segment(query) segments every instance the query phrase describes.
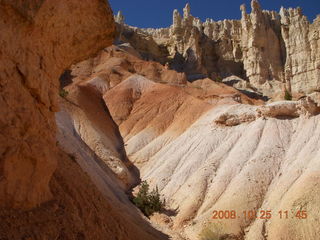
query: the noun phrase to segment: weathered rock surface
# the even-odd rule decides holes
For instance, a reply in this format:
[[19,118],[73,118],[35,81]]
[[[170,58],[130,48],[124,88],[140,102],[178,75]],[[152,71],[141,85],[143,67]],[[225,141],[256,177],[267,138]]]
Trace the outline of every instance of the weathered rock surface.
[[[215,229],[210,225],[213,210],[235,210],[240,217],[236,219],[216,219],[213,224],[219,227],[220,235],[228,235],[252,240],[259,239],[266,234],[269,239],[315,239],[320,230],[317,224],[317,213],[319,209],[318,190],[319,178],[315,177],[319,174],[319,129],[318,125],[319,115],[308,117],[296,115],[296,109],[300,102],[277,103],[277,105],[266,106],[265,117],[257,117],[257,110],[264,107],[246,105],[233,102],[211,105],[211,109],[204,108],[204,102],[192,100],[196,106],[189,104],[180,117],[180,111],[183,111],[183,105],[175,113],[169,127],[162,128],[157,116],[148,118],[151,111],[156,108],[160,118],[165,101],[158,103],[150,109],[143,95],[135,104],[127,120],[120,124],[120,130],[124,137],[127,151],[131,160],[139,167],[142,177],[153,186],[158,186],[170,209],[176,209],[176,213],[170,216],[171,228],[177,231],[184,231],[190,239],[197,239],[198,235],[207,224],[209,228]],[[251,210],[272,210],[273,216],[270,220],[254,219],[245,219],[241,213]],[[303,220],[295,217],[280,221],[278,211],[286,209],[294,215],[299,210],[308,211],[308,218]],[[117,107],[110,99],[106,101],[113,116],[118,116]],[[117,102],[127,98],[113,88],[107,94],[118,95]],[[224,124],[214,122],[222,116],[230,116]],[[170,119],[170,107],[163,113]],[[198,111],[202,109],[200,116],[195,114],[194,106]],[[310,231],[305,231],[305,225],[310,226]],[[172,101],[167,100],[170,106],[175,107]],[[153,87],[154,93],[160,96],[159,92]]]
[[58,79],[63,70],[74,61],[79,61],[112,42],[114,34],[114,24],[111,10],[106,2],[101,0],[79,2],[74,0],[62,1],[58,0],[52,1],[5,1],[0,2],[0,27],[1,31],[0,42],[1,47],[0,56],[0,103],[1,107],[0,122],[0,154],[1,158],[0,171],[0,207],[7,206],[21,208],[30,208],[50,199],[49,181],[56,167],[57,152],[56,148],[54,112],[58,110],[57,102],[59,85]]
[[[179,85],[187,83],[186,75],[183,73],[179,73],[173,70],[171,70],[157,62],[153,61],[145,61],[141,59],[141,56],[132,46],[124,44],[119,46],[112,46],[105,49],[94,57],[79,63],[72,66],[72,70],[71,75],[74,77],[72,81],[79,83],[84,80],[88,80],[90,78],[89,82],[99,88],[99,91],[104,91],[115,86],[130,76],[137,74],[144,76],[157,82],[167,83]],[[98,82],[102,83],[105,82],[105,89],[100,89]]]
[[[165,235],[155,231],[130,202],[124,191],[124,181],[130,182],[130,178],[124,180],[118,178],[103,160],[105,155],[123,160],[125,156],[122,142],[117,138],[118,130],[111,118],[102,125],[98,125],[99,118],[91,129],[75,129],[75,125],[81,126],[81,120],[88,122],[100,114],[108,120],[106,110],[101,111],[102,104],[97,106],[97,112],[92,107],[91,112],[82,105],[83,109],[78,115],[80,119],[77,123],[64,111],[57,113],[57,118],[59,133],[57,138],[57,130],[54,113],[59,110],[58,101],[59,75],[73,63],[82,60],[106,46],[110,45],[114,38],[115,32],[111,9],[106,1],[99,0],[89,1],[60,0],[48,1],[39,0],[31,1],[0,1],[0,27],[1,31],[0,42],[0,131],[0,238],[17,240],[24,239],[139,239],[168,239]],[[103,152],[99,157],[84,143],[79,135],[90,131],[91,137],[97,139],[97,148],[102,148],[101,143],[108,144],[109,152]],[[63,110],[70,102],[61,98]],[[93,135],[95,126],[102,134]],[[84,91],[82,100],[91,92]],[[81,115],[93,114],[81,119]],[[90,108],[90,100],[86,102]],[[98,104],[94,100],[91,104]]]
[[[209,102],[205,99],[195,98],[195,95],[183,95],[186,90],[179,87],[161,86],[144,78],[133,76],[124,81],[106,93],[104,98],[113,117],[121,119],[119,128],[125,142],[126,150],[130,159],[140,169],[142,178],[150,182],[151,186],[158,186],[170,209],[177,209],[176,213],[169,216],[171,228],[179,232],[184,232],[191,239],[197,239],[199,233],[210,221],[213,210],[235,210],[239,215],[246,210],[262,210],[271,209],[274,215],[270,220],[239,219],[216,220],[222,235],[230,235],[248,239],[257,239],[265,233],[273,239],[315,239],[320,230],[317,226],[318,192],[308,190],[307,185],[316,190],[319,180],[316,176],[320,170],[318,162],[319,149],[318,127],[319,115],[308,116],[298,110],[304,100],[271,104],[264,106],[245,105],[233,100],[224,101],[222,93],[220,101]],[[313,229],[307,232],[296,217],[280,222],[277,214],[282,208],[296,213],[300,209],[308,212],[308,219],[302,221]],[[132,92],[140,91],[136,100]],[[223,123],[220,116],[227,116]],[[293,233],[289,235],[286,229],[290,229]],[[298,146],[303,146],[301,153]],[[222,122],[216,124],[217,118]]]
[[[73,119],[65,110],[56,113],[56,117],[58,128],[58,137],[59,145],[65,152],[60,151],[58,154],[58,166],[51,179],[50,186],[53,196],[52,200],[30,210],[24,211],[13,209],[0,209],[0,238],[13,240],[30,239],[40,240],[45,239],[61,239],[65,240],[82,239],[104,239],[139,240],[144,239],[149,240],[168,239],[165,235],[153,229],[148,221],[146,221],[128,199],[127,195],[123,192],[122,184],[113,173],[105,164],[82,140],[79,135],[75,132]],[[60,108],[64,109],[71,103],[62,99]]]
[[[71,74],[75,77],[71,86],[66,87],[70,94],[63,100],[63,110],[56,115],[59,129],[57,140],[54,114],[58,109],[58,76],[74,60],[78,61],[110,43],[113,34],[111,12],[106,13],[104,1],[40,1],[12,3],[6,0],[0,3],[1,29],[10,29],[0,37],[1,48],[0,85],[1,95],[0,141],[1,147],[0,184],[0,207],[31,208],[49,199],[53,200],[29,211],[0,209],[0,238],[15,239],[104,239],[108,237],[122,239],[166,239],[167,237],[151,228],[122,192],[138,180],[132,162],[139,168],[142,178],[147,180],[152,187],[157,185],[172,212],[166,216],[161,215],[157,220],[168,222],[171,231],[182,232],[187,238],[197,239],[199,233],[209,222],[213,210],[234,210],[241,214],[244,210],[271,210],[276,214],[280,210],[296,213],[300,209],[308,212],[307,219],[252,219],[216,220],[220,235],[249,239],[316,239],[320,234],[318,221],[320,172],[319,157],[319,96],[317,92],[292,102],[278,102],[265,105],[259,100],[251,99],[234,88],[210,80],[235,75],[249,81],[248,85],[239,80],[244,89],[249,88],[269,94],[285,89],[304,93],[318,89],[304,87],[299,76],[307,76],[316,84],[318,67],[313,64],[318,60],[317,37],[312,42],[312,47],[305,43],[306,35],[295,37],[294,27],[302,25],[301,31],[318,31],[317,20],[311,25],[301,17],[298,10],[281,10],[280,14],[261,10],[257,1],[252,1],[252,14],[247,14],[242,6],[242,20],[209,21],[203,22],[191,16],[189,4],[185,7],[183,17],[175,10],[173,26],[167,29],[139,29],[126,26],[122,15],[118,13],[117,20],[121,27],[120,38],[129,40],[130,44],[123,44],[105,49],[96,56],[73,66]],[[297,63],[307,55],[311,56],[308,66]],[[269,44],[270,40],[274,42],[275,52]],[[57,143],[68,155],[58,150]],[[303,53],[299,55],[295,51],[301,48]],[[146,62],[140,57],[155,60]],[[182,74],[169,68],[178,69]]]
[[107,82],[96,77],[85,83],[75,84],[73,86],[67,87],[68,95],[64,98],[67,100],[63,107],[64,111],[69,113],[73,121],[73,128],[77,134],[83,141],[97,156],[104,163],[105,167],[110,168],[113,173],[117,176],[124,191],[128,190],[129,188],[138,183],[139,177],[132,164],[128,160],[124,148],[124,144],[117,125],[111,117],[108,109],[103,101],[102,95],[108,88]]
[[[101,93],[112,117],[119,127],[129,159],[139,168],[142,179],[148,181],[152,187],[158,186],[162,195],[167,201],[167,211],[151,218],[163,228],[170,228],[162,230],[178,239],[198,239],[200,233],[204,228],[219,229],[218,235],[252,240],[268,238],[272,240],[283,239],[315,239],[320,233],[317,217],[319,209],[319,160],[319,126],[320,101],[318,92],[304,96],[296,101],[282,101],[265,104],[262,100],[251,99],[239,91],[222,83],[218,83],[206,78],[190,82],[182,81],[178,82],[164,79],[157,72],[167,72],[166,67],[152,61],[147,62],[140,59],[141,55],[128,45],[124,46],[110,47],[100,52],[96,57],[73,66],[72,73],[74,77],[72,85],[67,88],[89,85]],[[245,219],[241,214],[246,210],[273,210],[273,219]],[[214,225],[210,224],[213,210],[235,210],[240,216],[236,219],[217,219]],[[293,218],[280,220],[277,214],[281,210],[295,213],[299,210],[308,211],[308,219]],[[173,79],[179,75],[170,69]],[[310,226],[309,230],[305,232],[305,226]]]
[[280,11],[281,21],[281,35],[285,44],[286,50],[286,55],[284,69],[284,76],[286,81],[293,92],[300,92],[309,93],[315,90],[319,90],[320,78],[320,24],[320,15],[310,24],[300,8],[294,9],[286,9],[282,8]]
[[273,96],[286,89],[294,94],[299,93],[310,93],[320,87],[320,54],[319,45],[320,17],[316,18],[311,24],[303,14],[300,8],[294,9],[287,9],[281,8],[280,12],[262,10],[257,0],[252,0],[251,6],[252,12],[248,14],[244,5],[240,6],[242,14],[241,20],[225,20],[216,22],[209,18],[204,22],[191,15],[189,4],[183,10],[183,16],[175,9],[173,13],[173,24],[169,28],[155,29],[140,29],[124,24],[124,17],[121,15],[121,21],[117,21],[122,33],[120,39],[128,42],[147,59],[157,60],[163,64],[169,62],[172,68],[187,74],[190,80],[206,77],[217,80],[233,75],[247,80],[251,86],[269,96]]
[[221,114],[214,120],[216,124],[221,124],[227,126],[235,126],[247,122],[251,122],[260,118],[270,118],[287,119],[301,117],[309,118],[310,116],[314,116],[320,114],[320,104],[319,93],[308,95],[308,96],[298,101],[279,101],[264,105],[260,106],[255,106],[247,107],[239,106],[229,110]]

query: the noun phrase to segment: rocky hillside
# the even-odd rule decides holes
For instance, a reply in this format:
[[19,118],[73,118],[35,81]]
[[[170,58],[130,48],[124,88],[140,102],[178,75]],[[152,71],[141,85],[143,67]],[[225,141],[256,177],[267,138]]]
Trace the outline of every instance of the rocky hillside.
[[[82,6],[71,0],[64,4],[60,1],[20,1],[1,1],[0,25],[2,32],[0,39],[1,49],[1,68],[0,72],[1,88],[1,117],[0,121],[1,125],[0,142],[1,147],[0,190],[0,207],[7,206],[21,208],[30,208],[36,206],[52,197],[48,184],[57,164],[56,131],[56,125],[54,119],[54,113],[59,110],[58,101],[59,77],[65,68],[75,61],[79,61],[89,56],[106,45],[111,44],[114,37],[114,24],[111,10],[105,2],[97,0],[91,3],[85,0]],[[98,20],[102,24],[95,24]]]
[[157,29],[141,29],[124,24],[124,18],[120,13],[115,17],[121,34],[120,39],[128,42],[143,55],[145,59],[150,59],[169,64],[171,68],[187,73],[190,80],[206,77],[219,81],[224,78],[234,75],[244,79],[250,84],[250,88],[260,91],[265,95],[273,97],[286,90],[296,95],[310,93],[315,90],[319,90],[320,68],[320,20],[318,16],[311,24],[307,19],[300,8],[292,9],[281,8],[279,12],[262,10],[257,0],[253,0],[251,4],[252,12],[247,14],[245,4],[240,7],[242,15],[241,20],[225,20],[216,22],[208,18],[204,23],[198,18],[192,16],[189,3],[183,10],[183,17],[177,9],[173,11],[173,23],[169,28]]
[[[222,83],[217,83],[208,78],[187,83],[181,75],[156,62],[142,60],[137,51],[126,44],[110,47],[102,51],[95,57],[75,65],[72,69],[73,84],[65,88],[73,95],[67,98],[73,101],[75,89],[80,89],[84,86],[90,86],[100,93],[113,119],[119,128],[129,160],[139,169],[141,178],[148,181],[152,187],[158,186],[162,195],[167,201],[167,211],[150,217],[153,222],[162,226],[162,230],[178,239],[201,239],[203,232],[213,231],[215,235],[229,239],[315,239],[320,232],[317,222],[317,213],[319,209],[319,144],[319,130],[320,96],[317,92],[297,101],[283,101],[266,104],[261,100],[251,99],[237,90]],[[271,219],[245,218],[242,212],[271,210],[273,215]],[[213,210],[224,211],[235,211],[239,216],[235,219],[219,219],[212,221]],[[280,219],[278,211],[288,211],[291,215],[286,219]],[[309,216],[305,219],[296,217],[297,211],[306,211]],[[89,127],[82,124],[81,129]],[[114,164],[113,159],[108,164]],[[113,171],[121,178],[118,172]],[[307,225],[309,230],[305,231]]]
[[[14,1],[0,1],[0,107],[0,239],[20,240],[25,239],[140,239],[167,239],[165,235],[155,230],[132,205],[124,191],[127,186],[118,180],[112,172],[94,152],[93,153],[75,132],[69,116],[63,112],[55,115],[66,103],[59,96],[59,77],[71,63],[81,61],[112,43],[115,35],[115,26],[111,9],[105,0],[85,0],[80,2],[73,0],[60,0],[46,1],[42,0]],[[103,142],[112,150],[117,149],[113,154],[125,162],[125,151],[117,148],[124,145],[114,123],[110,120],[105,128],[112,137],[111,142]],[[108,118],[105,108],[103,113]],[[128,169],[135,173],[128,164]],[[59,132],[57,128],[56,119],[58,123]]]
[[[320,206],[320,147],[319,38],[320,17],[310,24],[299,9],[281,9],[280,13],[263,11],[256,0],[252,0],[252,11],[249,15],[242,5],[242,20],[208,21],[204,23],[192,16],[189,4],[183,11],[183,17],[176,9],[173,14],[173,26],[162,29],[140,29],[126,25],[121,14],[116,15],[116,25],[111,9],[105,0],[52,0],[4,1],[0,5],[0,90],[0,239],[26,240],[35,239],[100,239],[143,240],[168,239],[183,240],[230,239],[263,240],[316,240],[320,234],[319,218]],[[152,188],[158,187],[161,197],[166,200],[165,208],[148,219],[131,203],[130,198],[141,180],[146,180]],[[282,98],[293,95],[293,101],[275,101]],[[263,94],[272,97],[272,101],[266,102]]]

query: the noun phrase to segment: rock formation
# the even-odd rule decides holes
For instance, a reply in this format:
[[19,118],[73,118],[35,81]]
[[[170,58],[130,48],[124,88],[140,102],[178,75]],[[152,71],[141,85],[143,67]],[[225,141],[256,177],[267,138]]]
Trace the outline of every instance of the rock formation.
[[[209,19],[205,22],[191,15],[190,4],[185,5],[182,16],[176,9],[173,14],[173,24],[170,28],[156,29],[139,29],[126,25],[121,12],[115,17],[119,31],[117,45],[106,48],[115,37],[113,15],[105,0],[0,1],[0,27],[3,31],[0,37],[0,102],[1,106],[0,129],[0,239],[104,239],[139,240],[169,239],[166,235],[154,229],[150,222],[133,205],[125,193],[141,179],[149,182],[151,187],[158,187],[162,197],[167,200],[164,211],[152,217],[164,226],[156,226],[164,232],[174,233],[175,239],[197,239],[203,230],[216,230],[215,235],[225,239],[316,239],[320,234],[318,214],[320,210],[319,185],[320,114],[319,79],[319,16],[311,25],[298,9],[281,9],[280,13],[263,11],[256,0],[252,0],[252,13],[246,14],[245,6],[241,6],[242,20],[227,20],[216,22]],[[235,78],[239,87],[259,91],[271,96],[284,90],[294,93],[299,100],[266,103],[258,97],[251,98],[245,93],[223,83],[231,83]],[[219,219],[210,223],[213,210],[236,211],[239,217],[232,219]],[[273,218],[245,218],[242,212],[272,210]],[[74,62],[62,79],[64,89],[58,99],[59,75]],[[289,211],[291,219],[279,219],[278,211]],[[307,218],[297,218],[298,210],[307,212]],[[100,49],[98,53],[82,61]]]
[[[162,195],[166,200],[166,211],[151,217],[152,221],[162,226],[162,230],[177,239],[200,239],[199,234],[206,229],[212,231],[221,238],[254,240],[259,239],[315,239],[320,232],[318,224],[319,198],[319,137],[320,98],[318,91],[303,97],[296,101],[282,101],[270,103],[250,98],[234,88],[207,78],[192,81],[171,81],[178,78],[179,74],[154,61],[143,61],[140,54],[128,44],[122,44],[104,49],[96,57],[72,66],[73,83],[68,89],[90,84],[100,91],[113,119],[118,125],[129,160],[140,170],[141,178],[149,182],[151,187],[157,186]],[[252,219],[244,218],[243,211],[272,210],[272,219]],[[229,211],[234,210],[240,216],[235,219],[217,219],[212,221],[213,210]],[[308,212],[308,219],[300,219],[294,216],[299,210]],[[278,211],[290,211],[290,218],[280,220]],[[177,26],[186,20],[176,13],[175,17]],[[163,78],[165,72],[174,78]],[[183,14],[188,17],[188,7]],[[305,226],[310,226],[310,230],[305,232]]]
[[61,1],[8,1],[0,2],[0,27],[2,31],[0,39],[1,50],[0,55],[1,59],[0,80],[1,92],[0,143],[1,147],[0,152],[1,159],[0,176],[0,207],[6,206],[24,208],[30,208],[50,199],[51,195],[48,183],[57,165],[57,155],[55,134],[56,130],[54,118],[54,113],[59,110],[57,102],[59,85],[58,80],[61,73],[74,61],[78,61],[86,57],[112,42],[114,33],[114,25],[111,10],[105,1],[84,1],[80,4],[75,0]]
[[315,90],[319,90],[320,76],[320,52],[319,48],[320,42],[320,15],[310,24],[306,17],[302,14],[302,10],[300,8],[294,9],[287,9],[281,8],[280,12],[281,20],[281,35],[285,44],[286,52],[286,56],[284,64],[284,76],[286,81],[293,92],[304,92],[309,93]]
[[303,98],[298,101],[279,101],[257,107],[251,107],[250,110],[245,111],[234,109],[221,114],[215,119],[215,123],[220,124],[227,126],[235,126],[247,122],[251,122],[260,118],[277,118],[281,119],[288,118],[288,119],[300,117],[300,116],[309,118],[307,117],[318,115],[320,112],[320,93],[314,93]]
[[[297,114],[299,103],[293,102],[279,103],[263,107],[240,104],[236,101],[225,101],[221,93],[221,101],[211,102],[183,94],[182,89],[160,86],[151,84],[143,91],[139,100],[134,101],[130,113],[120,124],[120,130],[126,144],[126,149],[129,157],[139,168],[144,179],[150,182],[151,186],[158,186],[170,209],[177,209],[176,213],[167,220],[175,231],[183,232],[191,239],[198,239],[198,234],[206,227],[214,229],[210,224],[218,226],[220,236],[236,236],[240,239],[261,239],[268,234],[270,239],[315,239],[320,230],[317,226],[317,215],[319,200],[319,190],[311,191],[308,186],[318,189],[319,180],[317,176],[320,168],[317,160],[319,156],[319,140],[318,136],[319,107],[316,116],[309,117]],[[117,117],[127,110],[118,108],[116,104],[124,105],[128,98],[125,93],[137,84],[129,84],[133,79],[129,78],[106,93],[105,99],[113,117]],[[294,217],[280,222],[278,213],[282,208],[295,215],[300,208],[308,212],[308,219],[303,222],[312,228],[306,233],[300,219]],[[272,209],[273,216],[271,220],[253,219],[246,219],[241,215],[243,211]],[[234,210],[239,214],[239,218],[233,220],[229,219],[211,220],[213,210]],[[225,125],[214,121],[222,115],[229,116]],[[147,79],[137,78],[141,85],[147,85]],[[257,109],[263,109],[260,118]],[[300,151],[297,146],[305,146]],[[290,229],[290,235],[286,229]]]
[[[169,28],[155,29],[137,29],[120,22],[120,26],[124,27],[122,40],[130,42],[135,49],[144,53],[149,57],[162,63],[169,62],[172,68],[186,73],[191,80],[208,77],[214,80],[219,80],[228,76],[235,75],[248,81],[252,87],[271,97],[286,90],[294,94],[301,94],[310,93],[315,90],[319,90],[320,85],[319,52],[319,35],[320,17],[316,18],[311,24],[303,14],[300,8],[294,9],[287,9],[281,8],[280,12],[262,10],[257,0],[252,0],[251,6],[252,12],[248,14],[244,5],[240,7],[242,15],[241,20],[231,20],[215,21],[208,19],[204,22],[197,18],[192,16],[190,12],[190,4],[183,9],[183,17],[177,9],[173,11],[173,24]],[[143,39],[143,43],[134,40],[138,38]]]
[[[124,185],[107,166],[82,140],[75,130],[75,123],[64,109],[57,113],[60,107],[67,109],[66,105],[73,105],[65,98],[59,97],[59,75],[74,62],[79,62],[112,43],[115,33],[112,11],[105,0],[64,1],[57,0],[49,1],[38,0],[32,1],[9,1],[5,0],[0,2],[0,27],[2,32],[0,38],[0,151],[0,239],[10,239],[14,240],[29,239],[140,239],[152,240],[159,239],[168,239],[165,235],[153,229],[150,225],[133,206],[124,191]],[[112,121],[106,121],[100,129],[106,130],[109,135],[101,141],[114,152],[102,152],[111,158],[115,156],[125,160],[122,138],[116,139],[118,129]],[[95,117],[100,113],[102,118],[108,114],[104,104],[99,104],[105,108],[88,117]],[[83,106],[82,115],[88,114]],[[110,142],[104,141],[108,137],[113,137]],[[89,93],[84,90],[83,99]],[[98,152],[100,145],[93,150]],[[91,135],[96,140],[99,136]],[[83,134],[84,128],[79,132]]]

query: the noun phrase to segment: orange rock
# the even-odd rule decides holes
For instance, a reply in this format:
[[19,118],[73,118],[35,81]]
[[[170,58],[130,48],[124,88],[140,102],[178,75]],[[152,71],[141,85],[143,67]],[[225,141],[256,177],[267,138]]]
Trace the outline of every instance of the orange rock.
[[0,207],[8,206],[18,208],[31,208],[51,198],[51,194],[48,183],[56,167],[57,150],[55,136],[56,130],[53,111],[57,110],[57,103],[59,83],[58,78],[62,72],[66,68],[74,61],[79,61],[111,43],[114,35],[114,25],[112,12],[105,0],[85,0],[80,2],[73,0],[64,1],[60,0],[46,1],[42,0],[14,1],[5,0],[0,2],[0,27],[2,32],[0,38],[0,125]]

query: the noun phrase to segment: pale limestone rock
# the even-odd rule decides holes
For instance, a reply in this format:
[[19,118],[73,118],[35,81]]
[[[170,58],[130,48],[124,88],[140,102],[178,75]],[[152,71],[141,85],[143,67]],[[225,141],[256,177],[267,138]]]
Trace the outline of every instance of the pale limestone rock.
[[190,13],[191,10],[190,5],[188,2],[183,10],[184,16],[183,14],[184,19],[186,19],[190,18],[191,14]]
[[174,29],[181,28],[181,16],[178,10],[176,8],[173,12],[173,27]]
[[123,25],[124,24],[124,20],[125,20],[123,15],[122,12],[123,11],[118,11],[117,15],[115,17],[115,21],[120,24]]
[[[251,2],[252,12],[247,14],[245,5],[241,5],[241,20],[225,20],[216,22],[208,18],[204,23],[199,19],[192,16],[190,7],[188,3],[183,10],[183,18],[176,9],[173,13],[173,24],[170,28],[154,29],[135,29],[132,34],[132,27],[126,26],[127,31],[132,35],[125,40],[130,42],[135,49],[145,51],[146,47],[151,51],[152,58],[162,63],[169,62],[171,67],[188,75],[190,79],[209,77],[214,80],[235,75],[247,81],[260,92],[271,97],[279,95],[286,89],[293,94],[302,93],[309,93],[320,88],[320,32],[320,17],[316,18],[312,24],[308,22],[301,9],[287,9],[281,8],[279,12],[262,10],[258,1],[254,0]],[[136,33],[142,41],[136,41]]]
[[244,109],[243,105],[239,105],[235,108],[232,108],[227,111],[223,112],[217,116],[214,120],[216,124],[228,126],[235,126],[244,123],[252,122],[259,118],[264,118],[262,119],[271,118],[288,119],[302,117],[309,117],[317,115],[320,113],[320,93],[313,93],[297,101],[281,101],[275,102],[261,106],[246,106]]
[[320,17],[316,18],[312,24],[309,23],[305,16],[302,15],[301,9],[289,9],[287,10],[282,8],[280,12],[281,18],[281,30],[286,49],[286,59],[284,67],[285,71],[284,70],[285,79],[290,85],[292,92],[296,92],[309,93],[319,88],[320,84],[320,39],[319,35],[320,27]]

